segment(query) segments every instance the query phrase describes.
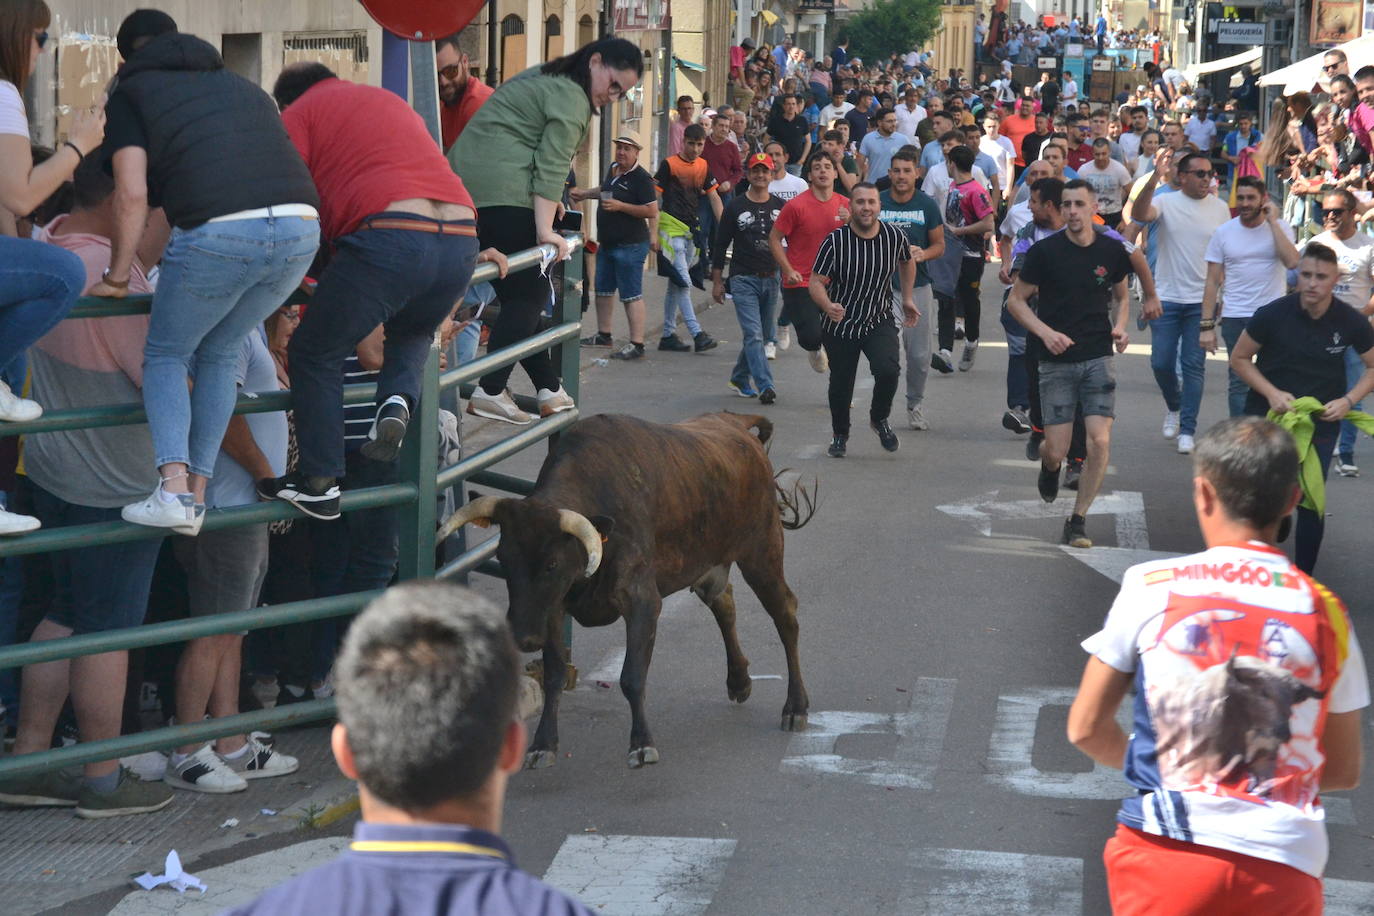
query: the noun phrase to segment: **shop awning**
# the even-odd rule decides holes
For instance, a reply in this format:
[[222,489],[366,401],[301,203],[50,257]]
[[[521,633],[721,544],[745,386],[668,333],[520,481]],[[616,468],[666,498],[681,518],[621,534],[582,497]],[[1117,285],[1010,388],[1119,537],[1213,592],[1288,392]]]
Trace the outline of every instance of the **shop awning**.
[[1262,52],[1262,47],[1254,47],[1249,50],[1217,60],[1203,62],[1190,66],[1183,71],[1190,81],[1196,81],[1197,77],[1210,73],[1218,72],[1240,67],[1260,59]]
[[[1323,75],[1321,68],[1322,58],[1332,49],[1328,49],[1285,67],[1263,75],[1258,82],[1262,86],[1283,86],[1285,96],[1301,91],[1306,92],[1321,90],[1320,81]],[[1338,46],[1347,55],[1349,71],[1352,75],[1362,67],[1374,63],[1374,35],[1367,35]]]

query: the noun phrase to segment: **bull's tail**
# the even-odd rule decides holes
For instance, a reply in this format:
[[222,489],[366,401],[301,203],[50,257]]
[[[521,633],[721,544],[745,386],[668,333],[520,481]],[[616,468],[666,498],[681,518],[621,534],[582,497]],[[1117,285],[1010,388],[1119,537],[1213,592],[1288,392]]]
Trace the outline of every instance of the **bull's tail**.
[[757,438],[766,448],[771,438],[774,427],[772,421],[761,415],[751,415],[737,414],[727,410],[721,413],[737,422],[745,429],[752,429],[757,430]]
[[[783,527],[789,530],[797,530],[807,524],[815,514],[818,504],[819,479],[814,477],[812,486],[808,491],[799,477],[789,488],[777,483],[777,478],[791,471],[785,468],[777,472],[774,477],[779,509]],[[771,430],[771,424],[766,420],[762,420]]]

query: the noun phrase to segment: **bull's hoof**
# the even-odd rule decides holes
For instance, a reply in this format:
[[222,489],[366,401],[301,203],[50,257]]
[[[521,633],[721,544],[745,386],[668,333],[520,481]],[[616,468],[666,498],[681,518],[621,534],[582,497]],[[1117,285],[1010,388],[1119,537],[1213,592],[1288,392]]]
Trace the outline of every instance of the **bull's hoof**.
[[749,699],[752,689],[752,681],[746,680],[743,686],[738,688],[731,686],[727,681],[727,693],[730,700],[737,703],[744,703]]
[[549,750],[530,750],[525,754],[524,769],[534,769],[545,768],[553,766],[556,760],[556,752]]
[[782,715],[781,722],[781,729],[785,731],[794,732],[806,731],[808,718],[806,713],[795,714],[786,712]]
[[629,752],[627,760],[628,767],[632,769],[642,768],[642,766],[655,764],[659,762],[659,754],[656,748],[649,746],[633,749]]

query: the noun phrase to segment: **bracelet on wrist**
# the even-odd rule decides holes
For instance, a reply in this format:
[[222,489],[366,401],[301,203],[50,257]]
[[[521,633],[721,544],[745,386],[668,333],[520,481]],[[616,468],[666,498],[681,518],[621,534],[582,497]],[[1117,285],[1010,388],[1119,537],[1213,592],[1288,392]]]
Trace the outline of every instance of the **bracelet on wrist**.
[[111,278],[109,267],[102,272],[102,283],[115,289],[127,289],[130,281],[127,278],[121,281],[117,281]]
[[85,155],[75,143],[69,140],[63,142],[63,146],[71,148],[78,156],[78,166],[84,161]]
[[1214,330],[1217,323],[1212,319],[1202,319],[1199,323],[1199,327],[1201,331]]

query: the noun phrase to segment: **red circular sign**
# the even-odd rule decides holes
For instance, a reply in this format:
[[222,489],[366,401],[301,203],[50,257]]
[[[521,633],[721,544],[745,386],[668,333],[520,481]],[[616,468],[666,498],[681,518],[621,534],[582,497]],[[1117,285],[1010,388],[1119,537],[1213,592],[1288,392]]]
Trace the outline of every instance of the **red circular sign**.
[[400,37],[415,41],[432,40],[453,34],[464,28],[483,8],[485,0],[359,0],[369,14],[384,29]]

